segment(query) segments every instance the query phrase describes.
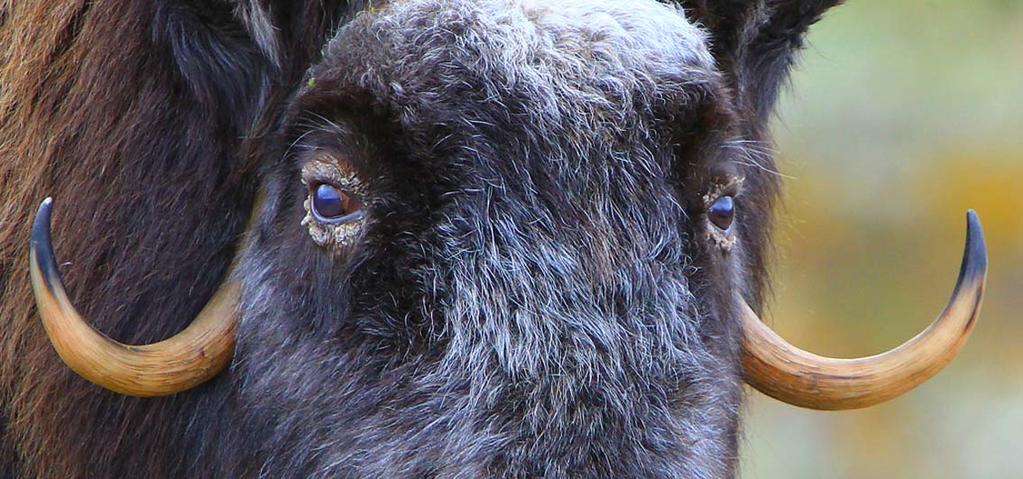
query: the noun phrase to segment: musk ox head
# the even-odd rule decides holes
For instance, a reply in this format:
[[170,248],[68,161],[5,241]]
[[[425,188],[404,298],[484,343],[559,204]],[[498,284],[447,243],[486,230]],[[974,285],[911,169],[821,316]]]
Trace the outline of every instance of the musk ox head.
[[125,347],[89,329],[66,299],[49,243],[49,201],[40,208],[33,243],[33,275],[39,309],[57,350],[71,367],[97,384],[127,394],[147,396],[179,392],[211,378],[231,362],[235,428],[266,433],[255,450],[267,471],[370,475],[467,474],[712,477],[726,475],[734,465],[742,380],[780,399],[803,406],[832,409],[866,406],[892,397],[924,381],[952,358],[974,324],[987,260],[974,215],[959,285],[948,307],[932,327],[903,346],[881,356],[849,360],[823,358],[798,350],[767,330],[752,311],[760,307],[774,181],[763,138],[747,125],[761,120],[762,112],[741,106],[736,85],[712,53],[707,34],[678,8],[652,1],[410,0],[389,3],[361,14],[339,31],[271,131],[248,145],[266,164],[260,201],[232,274],[205,311],[183,334],[154,345]]

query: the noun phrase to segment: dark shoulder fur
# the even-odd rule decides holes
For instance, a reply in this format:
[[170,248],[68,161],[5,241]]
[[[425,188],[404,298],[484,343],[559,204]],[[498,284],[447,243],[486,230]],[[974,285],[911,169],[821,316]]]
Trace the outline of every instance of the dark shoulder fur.
[[[217,436],[194,422],[198,411],[221,408],[204,400],[206,387],[187,395],[145,401],[122,397],[92,386],[64,367],[50,346],[34,312],[27,273],[27,238],[33,207],[46,195],[56,200],[55,233],[57,255],[70,261],[62,269],[72,300],[100,331],[128,343],[150,342],[180,331],[207,300],[229,263],[250,209],[256,171],[236,151],[262,109],[287,95],[280,87],[294,84],[327,33],[339,20],[340,7],[313,2],[270,8],[279,17],[253,23],[244,11],[268,9],[263,3],[118,1],[0,2],[0,255],[0,444],[0,467],[26,477],[180,476],[201,473],[199,451],[208,449]],[[303,28],[275,39],[276,50],[260,44],[258,37],[282,24]]]

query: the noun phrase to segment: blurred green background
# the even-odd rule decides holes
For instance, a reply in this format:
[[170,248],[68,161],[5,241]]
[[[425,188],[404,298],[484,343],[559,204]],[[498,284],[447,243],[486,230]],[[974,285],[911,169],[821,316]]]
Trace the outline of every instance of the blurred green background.
[[895,346],[924,328],[945,303],[955,280],[962,251],[966,209],[975,208],[984,222],[991,260],[989,283],[983,313],[972,337],[957,360],[928,383],[889,403],[865,410],[845,412],[816,412],[787,406],[751,390],[742,445],[742,478],[1023,478],[1023,272],[1023,0],[854,0],[833,10],[809,34],[809,46],[782,102],[774,128],[781,171],[787,176],[784,207],[779,211],[774,300],[766,319],[792,343],[821,354],[846,357],[873,354]]

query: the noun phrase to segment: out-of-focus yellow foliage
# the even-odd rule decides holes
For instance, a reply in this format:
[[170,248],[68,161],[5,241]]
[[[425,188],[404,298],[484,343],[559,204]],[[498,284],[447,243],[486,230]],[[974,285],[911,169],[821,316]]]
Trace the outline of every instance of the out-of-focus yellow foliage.
[[[1006,152],[990,151],[961,151],[935,160],[935,169],[925,169],[912,179],[916,182],[912,186],[919,196],[923,218],[943,218],[943,212],[954,211],[968,205],[983,214],[989,246],[994,250],[1004,253],[1018,253],[1023,233],[1023,151]],[[1023,136],[1023,124],[1019,133]],[[942,224],[942,228],[952,225]]]
[[783,99],[775,130],[781,170],[786,176],[785,201],[779,215],[773,301],[768,318],[774,328],[796,344],[821,354],[858,357],[891,348],[920,331],[944,305],[956,279],[965,231],[965,210],[975,208],[983,219],[991,260],[989,286],[981,319],[959,358],[929,383],[891,402],[868,410],[830,413],[799,410],[751,392],[743,448],[743,478],[839,477],[1023,478],[1023,315],[1023,2],[1015,0],[952,1],[948,0],[858,0],[833,10],[811,33],[801,69],[794,74],[792,92]]

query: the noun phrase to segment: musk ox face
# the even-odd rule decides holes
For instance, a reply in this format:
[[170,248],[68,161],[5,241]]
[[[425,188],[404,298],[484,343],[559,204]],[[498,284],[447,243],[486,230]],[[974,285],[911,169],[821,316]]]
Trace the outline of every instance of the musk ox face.
[[339,467],[422,462],[445,472],[470,470],[535,475],[721,476],[732,466],[740,390],[737,323],[729,319],[727,298],[743,280],[731,266],[741,255],[741,211],[732,225],[727,202],[742,211],[741,183],[730,148],[728,97],[706,47],[706,36],[675,8],[653,2],[579,0],[550,6],[537,2],[428,0],[396,3],[354,19],[326,48],[323,62],[311,70],[282,129],[257,229],[242,264],[243,294],[238,352],[245,377],[260,378],[243,389],[244,400],[301,416],[306,447],[333,443],[318,453]]
[[[763,122],[800,35],[832,2],[757,3],[739,34],[727,35],[729,5],[694,2],[692,12],[651,0],[569,0],[550,5],[532,0],[401,0],[364,10],[338,31],[281,112],[269,101],[265,120],[243,147],[262,167],[259,201],[229,279],[186,330],[164,342],[126,347],[90,329],[68,300],[50,242],[50,200],[44,201],[34,224],[29,267],[39,315],[60,357],[81,376],[116,392],[146,397],[179,393],[211,379],[230,363],[227,373],[166,403],[133,403],[140,418],[164,404],[196,404],[183,434],[202,455],[188,457],[190,470],[270,477],[527,477],[728,477],[734,472],[742,381],[789,403],[823,409],[861,408],[893,397],[928,379],[952,359],[975,324],[984,285],[986,254],[978,220],[971,213],[964,266],[951,302],[932,327],[893,351],[868,358],[841,360],[816,356],[789,345],[763,325],[746,301],[759,308],[774,182]],[[715,41],[685,15],[694,14],[717,31]]]

